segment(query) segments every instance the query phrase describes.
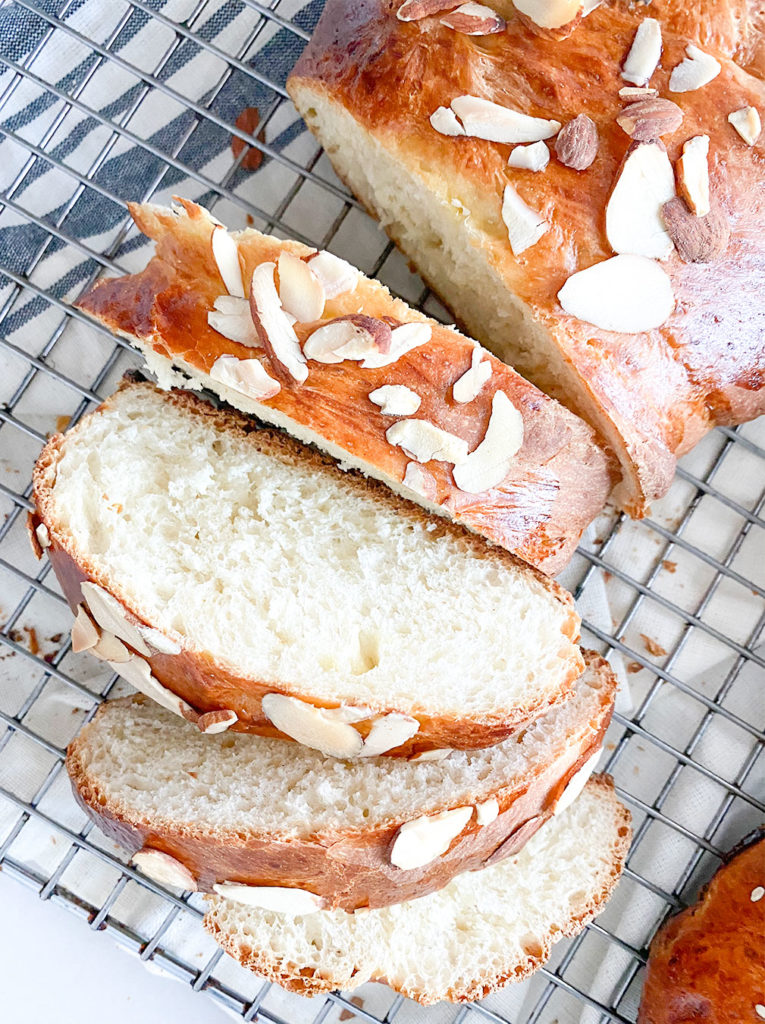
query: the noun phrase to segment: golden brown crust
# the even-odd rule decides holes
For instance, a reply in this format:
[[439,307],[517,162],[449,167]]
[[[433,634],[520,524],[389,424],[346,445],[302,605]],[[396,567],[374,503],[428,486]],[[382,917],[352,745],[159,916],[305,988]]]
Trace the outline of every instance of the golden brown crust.
[[[584,528],[604,506],[611,484],[612,466],[587,426],[489,354],[493,374],[474,401],[463,405],[452,401],[451,386],[470,367],[473,342],[392,298],[382,285],[363,277],[355,290],[328,302],[325,318],[355,312],[361,307],[368,316],[391,316],[403,322],[422,321],[431,324],[432,340],[386,367],[372,371],[349,361],[333,365],[310,362],[308,379],[303,386],[287,379],[277,395],[253,408],[262,418],[277,417],[279,426],[306,428],[335,447],[364,462],[372,473],[400,484],[409,461],[402,449],[389,444],[384,434],[395,418],[385,415],[369,400],[369,392],[385,384],[405,384],[423,399],[417,415],[465,439],[472,450],[484,437],[494,393],[502,389],[524,416],[524,442],[504,483],[487,492],[472,496],[456,488],[448,463],[432,461],[426,465],[436,488],[434,503],[447,515],[551,574],[564,567]],[[207,212],[183,200],[183,216],[161,207],[130,204],[137,226],[157,243],[157,254],[141,274],[101,282],[80,300],[80,308],[114,330],[191,373],[207,375],[216,358],[222,354],[261,359],[270,370],[266,354],[227,340],[207,325],[207,313],[224,290],[211,255],[210,240],[213,225]],[[275,259],[282,250],[304,257],[310,249],[247,230],[237,236],[247,281],[257,263]],[[303,341],[310,329],[298,325],[298,335]]]
[[[342,829],[304,837],[286,836],[249,829],[207,829],[170,818],[154,817],[149,821],[136,816],[129,806],[109,798],[88,771],[90,732],[98,729],[98,715],[68,747],[66,765],[79,803],[101,830],[133,853],[145,847],[161,850],[187,866],[202,891],[211,891],[213,883],[227,881],[255,885],[296,886],[325,897],[328,907],[350,911],[364,907],[379,907],[415,898],[444,887],[456,873],[481,868],[502,847],[500,859],[515,854],[552,813],[557,799],[578,769],[599,749],[610,720],[616,682],[606,662],[591,652],[586,661],[602,680],[599,708],[590,721],[578,723],[576,734],[559,747],[553,760],[528,778],[480,797],[481,802],[494,796],[501,811],[492,823],[480,827],[474,817],[444,855],[422,868],[402,872],[390,865],[390,847],[403,820],[370,829]],[[428,808],[429,815],[452,808],[448,805]],[[508,842],[518,833],[518,843]]]
[[[489,559],[513,572],[524,574],[531,586],[541,586],[566,610],[560,642],[567,647],[578,639],[580,622],[571,595],[548,577],[500,547],[488,547],[481,538],[444,519],[429,516],[418,506],[399,497],[380,483],[363,478],[359,473],[341,471],[330,458],[297,442],[283,433],[258,426],[253,420],[233,410],[216,409],[187,391],[160,392],[148,383],[123,382],[122,387],[147,388],[194,416],[209,418],[220,431],[239,432],[252,445],[272,457],[311,466],[315,473],[337,474],[346,487],[354,488],[395,509],[399,515],[432,523],[434,531],[451,534],[476,557]],[[146,659],[155,678],[201,713],[223,709],[234,710],[239,717],[232,730],[291,739],[274,728],[262,711],[261,702],[266,693],[281,692],[300,697],[321,707],[321,702],[307,697],[287,681],[271,682],[237,675],[203,651],[193,649],[189,638],[179,655],[157,653]],[[433,716],[416,713],[420,728],[413,738],[387,754],[406,757],[435,748],[470,749],[493,745],[556,704],[567,700],[585,664],[576,648],[567,649],[558,689],[552,698],[539,695],[503,714],[459,717],[449,714]],[[74,611],[82,599],[80,584],[89,579],[113,594],[140,623],[152,625],[116,584],[94,568],[86,553],[78,551],[71,537],[59,527],[54,514],[55,467],[65,440],[64,435],[53,435],[40,454],[33,475],[33,493],[36,506],[35,523],[45,522],[52,541],[47,553],[66,598]],[[365,701],[378,714],[401,709]],[[109,406],[109,398],[92,415]]]
[[[396,0],[329,0],[311,42],[287,82],[291,94],[311,125],[311,97],[316,94],[342,107],[403,166],[446,202],[456,195],[471,214],[472,232],[464,232],[465,244],[479,246],[500,281],[520,298],[575,376],[579,393],[563,393],[538,365],[535,379],[599,428],[618,448],[627,476],[616,497],[631,511],[641,515],[650,500],[668,489],[676,459],[714,425],[741,423],[765,410],[765,257],[760,226],[765,217],[764,140],[749,148],[727,122],[727,114],[747,104],[765,108],[765,87],[725,56],[741,58],[762,46],[762,34],[753,27],[755,5],[737,1],[706,17],[679,0],[664,0],[647,11],[641,4],[603,3],[562,42],[533,32],[510,12],[506,32],[479,40],[447,29],[436,17],[402,24],[395,16]],[[674,161],[684,141],[697,134],[709,134],[712,192],[731,225],[731,241],[725,254],[710,265],[683,263],[675,253],[666,263],[678,301],[675,312],[662,328],[636,336],[601,331],[564,313],[556,295],[570,274],[612,255],[605,234],[605,206],[629,139],[614,120],[620,110],[621,66],[640,20],[648,14],[663,21],[663,61],[650,82],[684,109],[683,126],[664,140]],[[461,94],[473,94],[564,124],[585,111],[599,127],[599,152],[594,164],[581,174],[553,160],[542,175],[505,169],[510,147],[478,139],[442,137],[428,123],[431,112]],[[517,258],[513,256],[500,214],[502,190],[508,181],[552,226],[539,242]],[[683,58],[686,45],[697,38],[722,60],[722,73],[704,88],[681,94],[668,94],[669,73]],[[533,371],[512,339],[480,339],[509,354],[528,375]],[[463,317],[474,335],[480,326]],[[695,30],[710,23],[724,29]]]
[[[611,777],[602,774],[590,780],[589,785],[607,794],[613,806],[615,822],[615,839],[612,851],[612,867],[608,878],[597,893],[593,893],[583,911],[559,922],[545,935],[534,935],[537,951],[509,964],[493,977],[477,979],[460,987],[454,987],[445,995],[406,985],[392,986],[402,994],[424,1005],[429,1005],[442,999],[461,1003],[482,999],[512,982],[519,982],[530,976],[549,959],[554,942],[561,938],[575,935],[599,912],[610,896],[621,874],[631,839],[630,814],[615,798]],[[291,991],[308,996],[329,992],[335,989],[352,987],[353,979],[317,975],[314,970],[283,960],[278,960],[267,952],[240,944],[219,925],[215,911],[219,898],[210,898],[210,909],[204,919],[205,928],[222,948],[243,966]],[[391,984],[386,978],[375,977],[371,979]]]
[[765,895],[753,901],[756,890],[765,888],[765,837],[746,846],[721,867],[702,893],[699,902],[669,920],[658,932],[651,945],[639,1014],[639,1024],[756,1024],[761,1017],[755,1009],[756,1004],[765,1005]]

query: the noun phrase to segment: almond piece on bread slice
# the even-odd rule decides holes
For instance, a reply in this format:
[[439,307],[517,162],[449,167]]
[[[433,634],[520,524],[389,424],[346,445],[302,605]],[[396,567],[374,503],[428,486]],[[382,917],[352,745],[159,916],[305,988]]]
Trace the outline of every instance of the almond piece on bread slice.
[[[206,726],[291,738],[337,757],[402,756],[440,748],[478,748],[499,742],[513,730],[569,697],[584,664],[578,648],[579,619],[570,596],[550,579],[503,550],[402,500],[378,483],[339,469],[331,459],[234,411],[217,410],[188,392],[165,392],[147,383],[128,382],[67,434],[50,439],[35,466],[35,526],[44,522],[52,544],[46,549],[73,610],[82,605],[103,634],[93,647],[136,687],[176,713]],[[234,718],[205,715],[232,711]]]
[[[221,245],[221,228],[202,207],[185,201],[174,209],[150,205],[130,205],[137,226],[156,241],[156,254],[142,273],[102,281],[80,300],[79,307],[137,345],[162,385],[207,388],[232,405],[317,446],[347,467],[357,468],[434,513],[457,521],[552,575],[567,563],[583,530],[604,505],[611,483],[611,462],[583,421],[543,394],[487,351],[481,358],[491,366],[491,380],[470,402],[455,407],[451,389],[470,367],[476,343],[393,298],[386,289],[334,255],[248,230],[227,233],[228,245]],[[387,431],[405,412],[380,409],[372,396],[384,388],[407,388],[421,397],[422,416],[437,428],[457,436],[474,451],[484,438],[495,392],[502,391],[523,416],[525,442],[508,463],[503,478],[477,495],[460,489],[448,460],[432,459],[426,469],[432,484],[427,493],[409,485],[411,458],[387,438]],[[248,299],[224,292],[228,286],[238,292],[238,270]]]
[[523,980],[544,964],[556,939],[577,934],[608,900],[624,865],[630,837],[630,815],[617,799],[608,776],[595,776],[576,801],[532,836],[519,854],[479,871],[462,872],[441,890],[401,904],[349,914],[336,909],[295,916],[246,907],[227,899],[211,896],[204,925],[218,943],[244,966],[290,990],[310,997],[336,989],[349,990],[371,980],[385,981],[391,988],[425,1005],[441,1001],[463,1002],[484,998],[510,982]]
[[[571,700],[536,720],[521,736],[478,751],[453,751],[438,762],[379,757],[330,763],[324,755],[293,743],[255,735],[202,736],[199,730],[141,696],[105,702],[68,748],[67,768],[80,803],[105,833],[129,849],[144,872],[159,881],[207,891],[228,883],[255,889],[302,889],[321,899],[325,907],[349,911],[413,899],[444,886],[455,875],[518,852],[527,838],[580,791],[597,761],[613,705],[616,682],[606,662],[591,652]],[[178,866],[174,882],[158,852]],[[451,814],[459,820],[438,822]]]

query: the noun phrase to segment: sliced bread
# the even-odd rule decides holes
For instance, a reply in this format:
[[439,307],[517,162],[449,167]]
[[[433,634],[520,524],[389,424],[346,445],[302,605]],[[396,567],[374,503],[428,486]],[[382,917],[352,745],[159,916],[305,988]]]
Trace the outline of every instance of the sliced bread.
[[267,978],[306,996],[338,989],[352,989],[369,980],[383,981],[399,992],[424,1004],[445,1000],[459,1002],[483,998],[510,982],[522,980],[547,961],[554,941],[575,934],[603,907],[622,870],[630,838],[629,813],[617,800],[608,776],[591,779],[578,799],[533,836],[520,853],[482,871],[461,873],[443,889],[407,903],[351,914],[321,910],[296,917],[247,907],[220,897],[212,897],[204,925],[220,945],[240,963]]
[[[567,563],[585,526],[602,509],[610,488],[610,464],[590,428],[467,337],[424,316],[335,256],[249,230],[229,234],[202,208],[185,200],[176,209],[134,204],[129,207],[138,227],[157,242],[156,255],[142,273],[103,281],[79,301],[82,309],[137,345],[161,383],[211,390],[232,405],[318,446],[346,466],[357,468],[433,512],[456,520],[551,574]],[[293,329],[280,303],[298,319]],[[255,269],[261,278],[255,291],[251,286]]]
[[418,897],[442,887],[456,874],[512,855],[551,815],[568,804],[583,787],[598,758],[612,709],[615,680],[606,662],[593,653],[570,701],[540,718],[518,736],[477,752],[455,751],[437,762],[381,758],[338,762],[299,745],[257,736],[203,734],[144,697],[106,702],[69,747],[66,764],[79,801],[104,832],[136,854],[136,862],[147,874],[175,880],[184,887],[209,891],[218,886],[257,906],[263,899],[289,902],[311,896],[326,908],[378,907]]
[[414,754],[436,748],[478,748],[498,742],[518,727],[569,697],[584,664],[576,643],[580,623],[570,596],[547,577],[452,523],[431,516],[359,474],[342,472],[330,459],[235,412],[217,410],[187,392],[164,392],[146,383],[128,383],[66,435],[53,437],[42,451],[34,473],[35,535],[41,535],[70,604],[77,612],[73,647],[100,655],[137,688],[210,732],[226,727],[296,740],[338,757]]

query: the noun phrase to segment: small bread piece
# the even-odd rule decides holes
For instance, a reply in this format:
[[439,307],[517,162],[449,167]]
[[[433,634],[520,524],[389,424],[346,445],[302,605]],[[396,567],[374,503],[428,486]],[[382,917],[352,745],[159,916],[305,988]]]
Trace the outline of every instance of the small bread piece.
[[607,775],[593,778],[573,805],[535,834],[520,853],[482,871],[462,873],[442,889],[421,898],[385,908],[348,914],[326,910],[295,917],[248,908],[213,896],[204,925],[223,948],[246,967],[292,991],[311,997],[335,989],[350,990],[370,980],[384,981],[395,990],[425,1005],[443,1000],[458,1002],[482,999],[508,983],[525,979],[547,960],[555,939],[576,934],[605,904],[623,868],[630,837],[629,814],[616,798]]
[[[106,702],[68,748],[67,766],[78,800],[103,831],[131,851],[159,851],[183,866],[195,888],[210,892],[215,884],[232,882],[252,887],[297,887],[321,897],[328,908],[378,907],[422,896],[447,884],[455,874],[482,867],[487,860],[513,854],[562,805],[581,766],[595,764],[612,711],[615,680],[606,662],[591,652],[571,700],[537,720],[519,736],[477,752],[454,751],[438,762],[382,758],[334,762],[304,747],[258,736],[207,736],[142,697]],[[443,855],[431,857],[419,870],[393,870],[393,849],[402,826],[463,807],[469,819]]]
[[[267,263],[278,266],[282,303],[304,290],[306,281],[291,277],[285,288],[285,254],[291,257],[290,267],[315,268],[326,284],[321,320],[289,326],[277,309],[270,312],[283,344],[295,356],[295,344],[283,336],[295,333],[309,359],[295,368],[304,381],[297,380],[253,341],[245,300],[226,295],[209,239],[221,230],[204,208],[184,200],[179,208],[130,204],[137,226],[156,242],[156,255],[142,273],[100,282],[79,301],[79,307],[139,347],[161,382],[184,386],[182,370],[193,388],[205,387],[237,408],[316,445],[343,464],[382,481],[403,496],[482,535],[552,575],[567,563],[584,528],[604,506],[615,469],[584,422],[550,399],[487,351],[481,357],[491,368],[490,378],[471,401],[461,404],[452,399],[452,387],[471,367],[476,343],[393,298],[385,287],[345,264],[345,278],[330,284],[320,271],[339,262],[326,254],[311,257],[312,250],[296,242],[284,241],[250,230],[232,232],[248,293],[254,267]],[[419,401],[417,417],[460,438],[473,451],[486,435],[494,394],[503,391],[523,416],[524,442],[509,464],[504,478],[479,494],[466,492],[454,481],[451,462],[432,458],[425,466],[429,487],[414,487],[413,457],[389,439],[388,430],[411,412],[382,408],[372,396],[390,387],[408,389]],[[328,321],[342,317],[379,323],[385,318],[424,329],[415,347],[396,358],[391,354],[361,361],[352,353],[324,356],[316,342]]]
[[278,432],[260,428],[240,413],[218,410],[187,392],[165,392],[147,383],[128,383],[66,435],[52,437],[39,457],[34,476],[36,520],[44,522],[52,540],[47,552],[73,610],[82,603],[102,631],[103,655],[133,685],[174,712],[195,720],[204,712],[232,711],[237,719],[227,728],[295,739],[341,758],[393,752],[400,757],[440,747],[467,749],[491,745],[569,696],[584,664],[576,643],[580,621],[570,596],[548,577],[452,523],[431,516],[376,482],[340,470],[332,460]]
[[[590,422],[618,456],[622,473],[611,500],[637,516],[670,486],[677,459],[714,426],[742,423],[765,412],[765,275],[763,137],[748,148],[726,122],[729,113],[747,105],[765,109],[764,82],[742,72],[737,63],[764,51],[762,5],[754,0],[695,4],[673,0],[600,4],[562,41],[533,31],[516,12],[499,9],[507,20],[507,31],[492,37],[490,50],[430,19],[403,25],[385,0],[328,0],[312,38],[287,81],[288,93],[340,175],[447,305],[461,326],[525,376]],[[633,333],[622,327],[596,326],[564,310],[557,297],[572,276],[612,257],[604,212],[630,142],[616,120],[622,113],[623,64],[640,26],[655,18],[661,29],[663,53],[649,83],[664,98],[672,69],[684,59],[689,43],[716,55],[723,68],[704,88],[671,95],[684,114],[680,128],[661,137],[673,164],[691,136],[710,135],[710,192],[730,228],[730,241],[707,268],[685,262],[671,250],[664,264],[676,302],[667,306],[662,323]],[[537,176],[507,167],[509,146],[466,135],[444,136],[430,127],[430,114],[466,96],[565,125],[585,113],[598,130],[598,157],[586,171],[574,171],[555,160]],[[548,229],[518,256],[501,218],[507,184]],[[597,89],[591,73],[592,53],[597,53]]]
[[765,828],[753,833],[734,849],[702,892],[697,903],[669,920],[657,933],[651,945],[638,1018],[639,1024],[683,1024],[687,1021],[708,1024],[755,1024],[765,1017]]

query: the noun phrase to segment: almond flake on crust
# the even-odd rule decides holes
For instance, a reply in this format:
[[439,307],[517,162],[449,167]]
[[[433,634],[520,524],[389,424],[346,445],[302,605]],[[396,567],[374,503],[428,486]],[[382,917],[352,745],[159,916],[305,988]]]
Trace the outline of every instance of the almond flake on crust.
[[689,140],[684,144],[682,153],[677,162],[677,168],[679,189],[689,208],[696,217],[704,217],[711,211],[708,157],[710,140],[708,135],[700,135]]
[[221,277],[229,295],[244,298],[245,294],[239,258],[238,245],[226,228],[219,224],[213,228],[211,235],[211,248],[214,259]]
[[353,292],[356,288],[361,275],[358,269],[346,261],[325,250],[321,250],[305,256],[305,261],[321,283],[324,289],[326,300],[330,300],[348,292]]
[[642,256],[624,254],[602,261],[572,275],[558,293],[558,300],[566,312],[603,330],[629,334],[646,332],[659,327],[668,320],[676,306],[671,280],[659,263]]
[[255,359],[242,360],[232,355],[225,354],[218,357],[209,372],[209,376],[215,381],[224,385],[239,393],[259,402],[274,397],[281,389],[280,383],[269,375],[259,360]]
[[101,629],[107,631],[131,646],[141,655],[149,656],[151,652],[142,637],[132,616],[121,602],[105,589],[90,581],[83,581],[81,585],[81,592],[89,613]]
[[51,546],[51,542],[48,528],[45,523],[40,522],[35,529],[35,535],[41,549],[44,550]]
[[601,756],[603,748],[598,748],[575,773],[568,782],[556,803],[552,813],[559,814],[568,808],[581,793]]
[[434,478],[431,473],[418,463],[415,461],[408,463],[402,481],[403,485],[407,487],[419,495],[429,500],[435,500],[437,493],[436,483]]
[[456,115],[452,109],[440,105],[430,116],[429,120],[432,127],[438,132],[443,135],[453,137],[466,135],[465,130],[460,123]]
[[476,819],[479,826],[486,826],[495,820],[499,814],[499,805],[496,798],[491,798],[476,805]]
[[560,130],[561,122],[531,116],[485,99],[470,95],[463,95],[451,100],[451,107],[462,123],[467,135],[490,141],[509,144],[534,142],[550,138]]
[[100,638],[100,631],[88,614],[82,603],[77,608],[75,619],[71,631],[71,645],[73,653],[78,653],[95,647]]
[[721,64],[712,56],[706,53],[692,43],[686,47],[686,56],[683,61],[674,68],[671,74],[669,82],[669,91],[678,93],[683,92],[693,91],[706,85],[719,75],[722,69]]
[[278,293],[284,310],[298,322],[305,323],[317,320],[322,316],[325,304],[325,291],[323,285],[308,263],[288,252],[284,251],[279,254],[277,265],[279,278]]
[[143,657],[133,654],[127,662],[109,662],[113,670],[142,693],[173,713],[188,720],[196,721],[198,712],[176,694],[161,684],[152,674],[150,665]]
[[390,325],[384,321],[361,314],[349,314],[328,321],[310,334],[304,343],[303,348],[304,355],[309,359],[327,364],[339,363],[345,360],[362,360],[378,354],[386,354],[391,350],[392,332]]
[[625,80],[637,86],[645,86],[649,81],[658,66],[662,51],[662,36],[660,24],[655,18],[644,18],[639,25],[631,47],[623,66],[621,77]]
[[263,886],[248,885],[240,883],[224,882],[212,884],[213,891],[220,896],[231,901],[273,912],[297,916],[314,913],[326,906],[323,898],[311,892],[295,887]]
[[[331,709],[319,708],[293,697],[278,693],[268,693],[262,699],[263,714],[276,728],[296,741],[319,751],[328,756],[343,758],[358,756],[363,749],[363,740],[359,732],[341,715],[333,714]],[[346,709],[335,709],[342,712]]]
[[514,255],[518,256],[537,243],[549,229],[549,224],[537,213],[526,205],[512,185],[508,184],[504,189],[502,209],[502,218],[507,228],[510,245]]
[[227,339],[249,347],[258,348],[262,347],[251,316],[248,299],[226,295],[217,297],[214,303],[214,309],[207,312],[207,322],[210,327]]
[[133,855],[132,862],[142,873],[161,885],[172,886],[187,891],[197,891],[197,882],[188,868],[175,858],[161,851],[149,847],[145,847]]
[[513,5],[518,12],[526,16],[536,25],[545,29],[558,29],[573,22],[583,12],[584,0],[515,0]]
[[439,20],[442,24],[462,34],[480,36],[496,34],[504,31],[507,26],[505,21],[495,10],[482,4],[470,0]]
[[397,712],[392,712],[386,715],[380,716],[374,719],[369,733],[365,740],[360,756],[365,757],[380,756],[404,743],[415,735],[419,730],[419,723],[417,719]]
[[390,856],[391,864],[403,870],[410,870],[424,866],[447,852],[452,842],[465,828],[473,814],[473,806],[467,806],[448,810],[435,815],[425,816],[405,822],[398,831],[394,840]]
[[535,172],[543,171],[548,166],[550,158],[550,151],[545,142],[541,140],[532,144],[516,146],[511,152],[508,158],[507,165],[514,168],[525,169]]
[[259,338],[277,374],[294,379],[299,383],[304,383],[308,374],[305,358],[293,328],[285,314],[276,288],[274,276],[276,265],[272,262],[264,262],[255,268],[252,275],[249,300],[252,318]]
[[381,411],[384,415],[399,416],[409,416],[417,412],[421,404],[421,397],[405,385],[385,385],[373,391],[369,394],[370,401],[379,406]]
[[233,710],[219,709],[200,714],[196,721],[196,723],[201,732],[208,734],[217,734],[225,731],[238,721],[238,715]]
[[485,351],[477,345],[472,351],[470,368],[453,384],[452,393],[454,401],[461,404],[469,403],[475,399],[492,375],[492,363],[488,360],[482,361]]
[[656,88],[647,86],[624,86],[619,91],[619,97],[630,102],[639,101],[650,98],[654,98],[658,96],[658,91]]
[[760,136],[762,129],[760,114],[755,106],[747,106],[728,114],[728,120],[743,140],[750,146],[754,146]]
[[673,241],[667,231],[662,215],[662,207],[675,196],[675,179],[672,164],[663,145],[659,142],[634,144],[628,152],[606,207],[606,235],[614,252],[639,255],[656,259],[667,259],[674,249]]
[[386,438],[391,445],[400,447],[411,458],[420,463],[426,463],[430,461],[443,461],[458,465],[468,457],[468,446],[466,441],[438,427],[429,421],[421,419],[406,419],[393,424],[386,432]]
[[103,630],[97,644],[93,647],[88,649],[88,653],[100,660],[112,663],[124,663],[129,661],[132,656],[131,652],[123,642],[110,632]]
[[454,467],[453,475],[456,486],[464,493],[479,494],[501,484],[508,474],[512,460],[523,445],[524,427],[522,415],[504,392],[498,390],[493,396],[491,414],[484,438],[462,463]]
[[404,323],[392,328],[390,346],[387,352],[379,352],[373,353],[366,357],[361,364],[362,369],[372,369],[379,368],[393,364],[405,354],[412,350],[420,347],[430,341],[432,334],[432,329],[429,324],[421,322]]

